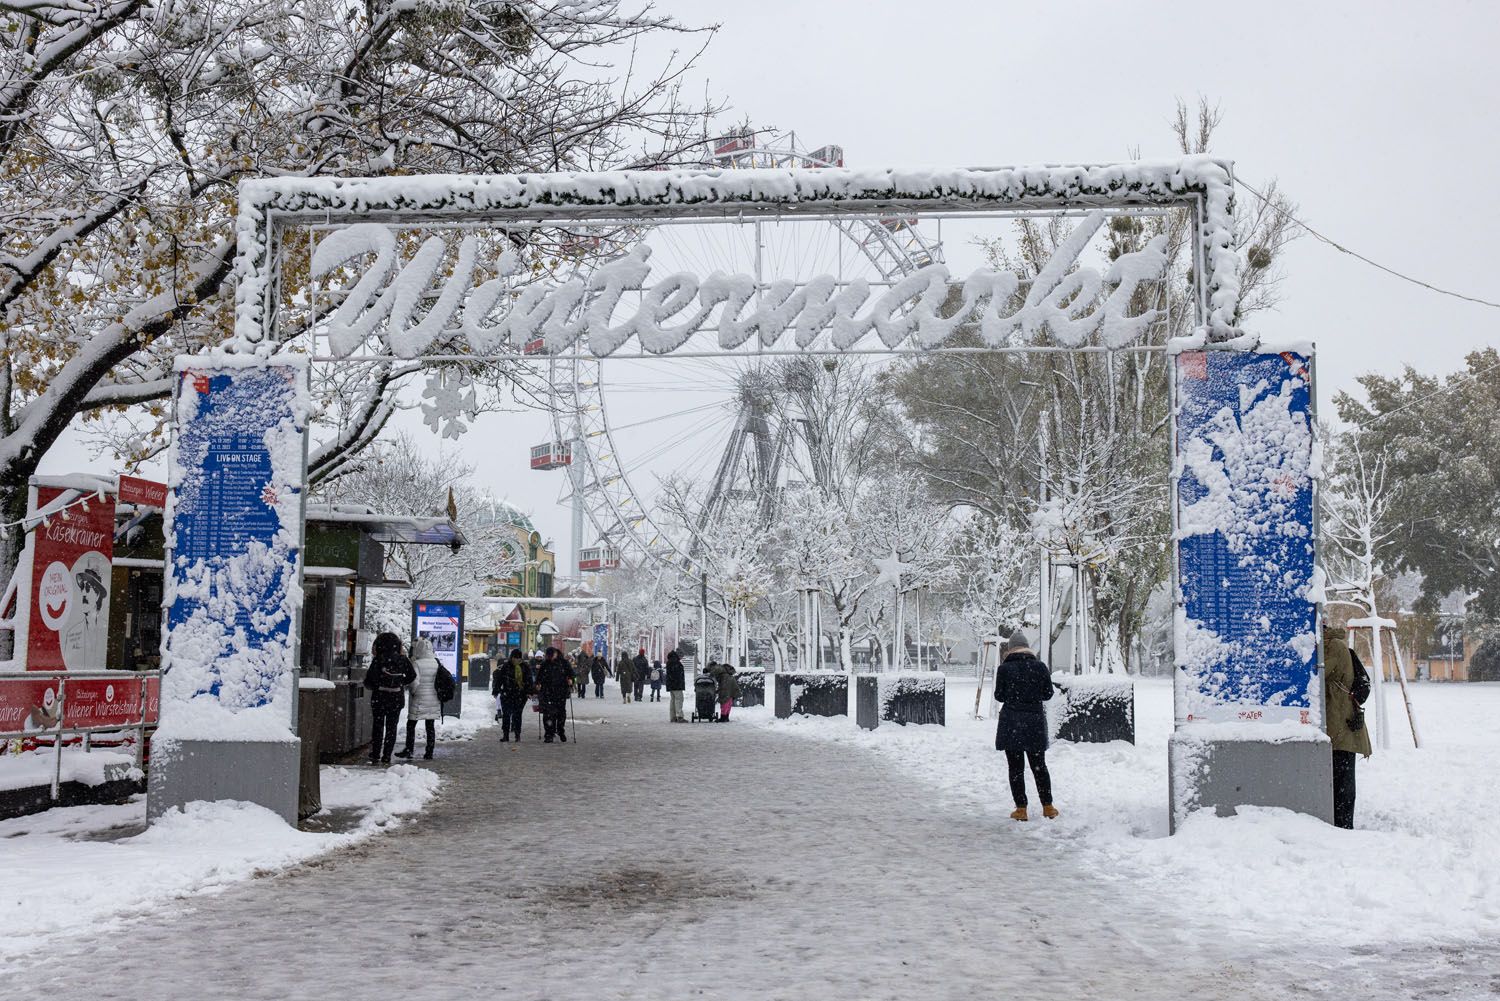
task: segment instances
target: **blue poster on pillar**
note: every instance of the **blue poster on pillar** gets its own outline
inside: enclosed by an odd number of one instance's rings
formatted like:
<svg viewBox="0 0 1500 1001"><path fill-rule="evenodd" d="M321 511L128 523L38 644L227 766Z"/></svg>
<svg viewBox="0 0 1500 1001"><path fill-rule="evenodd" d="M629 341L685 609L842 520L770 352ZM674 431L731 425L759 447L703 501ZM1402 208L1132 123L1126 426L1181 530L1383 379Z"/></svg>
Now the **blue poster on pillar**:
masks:
<svg viewBox="0 0 1500 1001"><path fill-rule="evenodd" d="M273 738L286 731L294 717L297 626L301 606L300 561L305 458L306 368L294 360L271 362L234 356L178 359L174 400L176 428L169 460L169 495L167 513L166 633L163 643L163 729L178 739Z"/></svg>
<svg viewBox="0 0 1500 1001"><path fill-rule="evenodd" d="M1296 723L1321 724L1316 605L1323 593L1315 561L1313 518L1314 437L1309 356L1296 352L1191 351L1176 356L1175 481L1178 593L1176 620L1177 710L1179 721Z"/></svg>
<svg viewBox="0 0 1500 1001"><path fill-rule="evenodd" d="M593 628L593 652L596 656L608 659L610 655L609 642L609 625L605 623L596 623Z"/></svg>

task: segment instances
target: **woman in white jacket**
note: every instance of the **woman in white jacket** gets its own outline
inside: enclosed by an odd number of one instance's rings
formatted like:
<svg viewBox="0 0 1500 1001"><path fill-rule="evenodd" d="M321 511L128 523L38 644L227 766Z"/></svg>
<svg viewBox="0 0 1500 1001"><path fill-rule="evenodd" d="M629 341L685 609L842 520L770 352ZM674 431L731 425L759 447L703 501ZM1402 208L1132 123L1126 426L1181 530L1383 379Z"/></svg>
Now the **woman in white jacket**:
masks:
<svg viewBox="0 0 1500 1001"><path fill-rule="evenodd" d="M424 759L433 759L435 739L435 721L439 718L441 707L436 688L436 678L439 668L430 641L419 637L412 643L411 660L417 677L410 687L410 698L407 708L406 737L405 748L394 756L401 758L413 757L417 720L425 721L426 745Z"/></svg>

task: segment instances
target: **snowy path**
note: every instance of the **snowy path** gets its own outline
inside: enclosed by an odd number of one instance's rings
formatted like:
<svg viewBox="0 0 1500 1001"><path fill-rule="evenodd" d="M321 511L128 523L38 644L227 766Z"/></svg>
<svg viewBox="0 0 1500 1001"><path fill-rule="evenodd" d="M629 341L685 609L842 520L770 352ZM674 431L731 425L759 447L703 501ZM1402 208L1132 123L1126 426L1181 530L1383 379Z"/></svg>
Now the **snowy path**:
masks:
<svg viewBox="0 0 1500 1001"><path fill-rule="evenodd" d="M669 726L664 703L581 702L579 741L565 745L501 745L495 732L442 748L436 767L449 779L424 818L295 871L180 905L178 913L59 948L8 978L10 996L174 999L375 997L420 987L425 998L959 998L1034 995L1064 998L1414 997L1428 991L1483 992L1499 982L1474 969L1475 957L1425 949L1390 960L1363 953L1300 960L1279 950L1255 957L1253 932L1238 941L1195 932L1131 895L1131 885L1082 875L1048 838L1021 837L859 748L808 741L745 724Z"/></svg>

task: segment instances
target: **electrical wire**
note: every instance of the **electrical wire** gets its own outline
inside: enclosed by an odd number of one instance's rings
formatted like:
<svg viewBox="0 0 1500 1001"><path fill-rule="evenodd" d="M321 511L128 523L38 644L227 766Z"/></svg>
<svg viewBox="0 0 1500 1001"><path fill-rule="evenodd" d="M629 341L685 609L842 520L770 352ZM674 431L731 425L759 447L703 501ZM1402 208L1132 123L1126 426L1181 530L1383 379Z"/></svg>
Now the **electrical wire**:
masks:
<svg viewBox="0 0 1500 1001"><path fill-rule="evenodd" d="M1490 300L1443 288L1401 272L1378 262L1343 245L1313 228L1304 221L1272 201L1260 191L1237 176L1235 181L1267 206L1298 226L1319 241L1370 266L1396 278L1439 294L1487 307L1500 309L1500 302Z"/></svg>
<svg viewBox="0 0 1500 1001"><path fill-rule="evenodd" d="M1410 400L1396 408L1354 425L1353 430L1361 430L1389 417L1418 405L1429 402L1465 384L1459 380L1473 380L1494 371L1500 370L1500 361L1474 373L1459 373L1447 384L1429 394Z"/></svg>

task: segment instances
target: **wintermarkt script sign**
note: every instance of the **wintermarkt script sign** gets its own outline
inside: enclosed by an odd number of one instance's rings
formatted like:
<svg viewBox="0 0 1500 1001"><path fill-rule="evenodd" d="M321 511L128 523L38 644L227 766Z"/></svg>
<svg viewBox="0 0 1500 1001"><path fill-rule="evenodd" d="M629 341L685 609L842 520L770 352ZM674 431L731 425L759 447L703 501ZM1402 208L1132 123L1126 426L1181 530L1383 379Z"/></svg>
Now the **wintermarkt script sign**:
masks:
<svg viewBox="0 0 1500 1001"><path fill-rule="evenodd" d="M224 357L179 360L175 400L177 429L169 464L167 637L163 668L164 724L201 722L205 732L171 732L171 736L210 739L251 728L234 726L229 718L254 710L270 724L288 728L292 722L297 615L301 605L300 572L306 367L289 359L274 362Z"/></svg>

